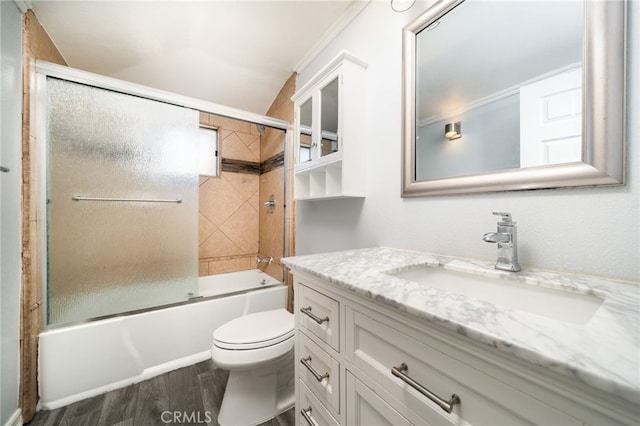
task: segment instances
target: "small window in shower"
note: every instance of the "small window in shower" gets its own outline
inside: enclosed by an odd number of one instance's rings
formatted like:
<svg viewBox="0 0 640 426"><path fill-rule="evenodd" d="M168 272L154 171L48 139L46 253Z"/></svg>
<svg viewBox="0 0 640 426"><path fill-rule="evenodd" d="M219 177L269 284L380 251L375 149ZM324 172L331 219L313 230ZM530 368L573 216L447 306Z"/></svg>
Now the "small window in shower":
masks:
<svg viewBox="0 0 640 426"><path fill-rule="evenodd" d="M199 154L199 175L204 176L219 176L219 164L218 135L217 129L213 128L200 126L198 135L199 139L199 145L200 149Z"/></svg>

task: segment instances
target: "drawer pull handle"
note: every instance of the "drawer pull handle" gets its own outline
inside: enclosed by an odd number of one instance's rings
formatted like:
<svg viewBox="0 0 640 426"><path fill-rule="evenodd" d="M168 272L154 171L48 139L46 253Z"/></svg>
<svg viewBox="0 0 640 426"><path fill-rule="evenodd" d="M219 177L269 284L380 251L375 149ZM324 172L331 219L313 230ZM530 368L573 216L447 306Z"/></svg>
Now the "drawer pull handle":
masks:
<svg viewBox="0 0 640 426"><path fill-rule="evenodd" d="M322 375L310 364L312 358L313 357L309 356L306 358L301 358L300 361L313 375L318 382L320 382L326 378L328 379L329 377L329 372L326 373Z"/></svg>
<svg viewBox="0 0 640 426"><path fill-rule="evenodd" d="M310 305L309 307L304 308L300 308L300 312L301 312L313 319L316 323L321 324L330 320L328 316L324 317L325 318L320 318L311 312L312 309Z"/></svg>
<svg viewBox="0 0 640 426"><path fill-rule="evenodd" d="M435 403L445 411L448 413L452 412L453 408L456 404L460 404L461 401L458 395L453 394L448 402L418 383L406 374L404 372L408 370L408 366L403 362L399 367L392 366L391 372L393 375L399 378L425 396Z"/></svg>
<svg viewBox="0 0 640 426"><path fill-rule="evenodd" d="M310 405L307 409L303 409L301 410L301 414L310 426L317 426L317 424L311 416L312 408Z"/></svg>

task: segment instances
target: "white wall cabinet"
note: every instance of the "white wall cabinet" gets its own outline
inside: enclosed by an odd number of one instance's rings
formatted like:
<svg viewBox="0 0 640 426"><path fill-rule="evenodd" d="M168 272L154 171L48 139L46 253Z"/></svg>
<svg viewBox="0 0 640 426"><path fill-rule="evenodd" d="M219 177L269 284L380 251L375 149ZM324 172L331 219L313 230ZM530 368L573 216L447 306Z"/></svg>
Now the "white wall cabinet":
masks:
<svg viewBox="0 0 640 426"><path fill-rule="evenodd" d="M306 273L294 270L296 329L296 395L297 425L395 425L408 424L431 425L585 425L614 425L635 423L634 408L627 403L567 377L559 375L496 350L476 343L422 320L360 296ZM409 379L403 380L391 372L395 366ZM452 405L451 413L445 410L447 403L453 401L454 393L460 400ZM442 400L441 406L433 400Z"/></svg>
<svg viewBox="0 0 640 426"><path fill-rule="evenodd" d="M295 112L295 132L294 198L298 200L352 197L364 197L364 169L365 77L366 63L346 52L342 52L299 90L293 97Z"/></svg>

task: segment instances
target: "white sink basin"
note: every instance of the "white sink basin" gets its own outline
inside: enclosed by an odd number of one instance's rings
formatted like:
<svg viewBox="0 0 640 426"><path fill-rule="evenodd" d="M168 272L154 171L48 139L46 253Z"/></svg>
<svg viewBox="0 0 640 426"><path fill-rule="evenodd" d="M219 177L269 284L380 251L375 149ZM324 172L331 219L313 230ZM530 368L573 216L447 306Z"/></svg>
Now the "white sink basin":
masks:
<svg viewBox="0 0 640 426"><path fill-rule="evenodd" d="M473 298L557 320L580 324L587 323L601 305L604 300L596 296L527 284L517 281L477 274L454 271L438 267L425 266L389 275L419 283L426 286L464 295Z"/></svg>

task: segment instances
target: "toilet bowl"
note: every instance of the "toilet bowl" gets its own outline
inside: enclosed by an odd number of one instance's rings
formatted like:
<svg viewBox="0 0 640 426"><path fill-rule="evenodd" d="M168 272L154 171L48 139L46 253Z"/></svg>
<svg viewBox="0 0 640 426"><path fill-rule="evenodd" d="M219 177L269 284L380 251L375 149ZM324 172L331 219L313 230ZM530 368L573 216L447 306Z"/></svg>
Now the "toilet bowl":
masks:
<svg viewBox="0 0 640 426"><path fill-rule="evenodd" d="M264 422L293 407L294 403L294 338L295 328L294 315L283 309L276 309L242 316L224 324L214 331L211 357L216 366L230 371L228 380L218 418L218 423L223 426L230 425L255 425Z"/></svg>

